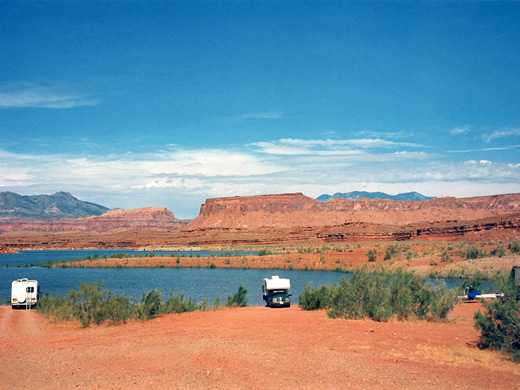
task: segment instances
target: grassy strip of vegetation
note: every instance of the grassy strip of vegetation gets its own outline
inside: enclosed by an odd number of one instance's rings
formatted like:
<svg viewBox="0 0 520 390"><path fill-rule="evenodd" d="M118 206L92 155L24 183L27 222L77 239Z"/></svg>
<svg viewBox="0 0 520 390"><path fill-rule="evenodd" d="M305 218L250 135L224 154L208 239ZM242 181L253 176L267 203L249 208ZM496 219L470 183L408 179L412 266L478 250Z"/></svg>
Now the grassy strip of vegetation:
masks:
<svg viewBox="0 0 520 390"><path fill-rule="evenodd" d="M520 363L520 289L515 283L514 278L504 274L500 274L495 278L495 282L505 296L505 298L487 302L483 300L482 303L486 311L485 313L477 312L474 316L476 330L480 330L481 334L479 342L479 347L500 350L509 353L513 361Z"/></svg>
<svg viewBox="0 0 520 390"><path fill-rule="evenodd" d="M436 269L428 273L428 277L435 278L457 279L472 280L492 280L496 275L497 271L491 270L482 271L477 269L478 270L474 270L464 267L464 268L443 270L444 269Z"/></svg>
<svg viewBox="0 0 520 390"><path fill-rule="evenodd" d="M4 267L25 268L35 267L50 268L55 267L66 268L70 266L78 266L81 268L85 262L107 259L131 259L140 258L142 259L160 257L167 257L176 258L178 263L181 258L199 258L203 259L220 258L244 257L244 255L238 251L233 252L229 251L223 251L225 252L211 253L206 256L196 253L197 254L189 253L190 254L173 252L170 254L157 254L153 252L147 253L124 253L126 252L115 253L109 256L98 256L100 255L88 256L81 259L57 260L53 260L36 263L13 264L11 265L8 264ZM271 255L274 253L266 249L257 250L256 256L262 256ZM117 267L114 268L121 268L121 266ZM255 256L253 252L251 255Z"/></svg>
<svg viewBox="0 0 520 390"><path fill-rule="evenodd" d="M445 319L450 311L454 308L457 298L457 291L435 286L428 282L426 278L403 270L390 271L382 269L375 273L364 267L354 271L351 276L342 278L339 283L329 287L323 286L315 289L309 284L299 296L299 306L305 310L326 309L329 317L354 319L367 318L377 321L384 321L394 316L401 320L412 318L432 320Z"/></svg>
<svg viewBox="0 0 520 390"><path fill-rule="evenodd" d="M170 294L166 301L161 301L161 292L155 289L149 292L144 293L140 303L132 300L126 296L121 295L113 296L107 289L103 288L103 282L81 284L79 290L72 290L67 297L59 296L54 297L44 296L37 305L37 310L44 316L56 322L75 320L79 320L83 327L88 327L92 324L108 323L116 325L124 323L131 319L146 320L153 318L160 314L189 312L194 311L203 311L209 308L208 301L197 302L189 298L185 298L183 294L177 295ZM247 306L247 289L240 285L237 293L228 297L226 307ZM215 303L216 308L220 307L220 301L218 298Z"/></svg>

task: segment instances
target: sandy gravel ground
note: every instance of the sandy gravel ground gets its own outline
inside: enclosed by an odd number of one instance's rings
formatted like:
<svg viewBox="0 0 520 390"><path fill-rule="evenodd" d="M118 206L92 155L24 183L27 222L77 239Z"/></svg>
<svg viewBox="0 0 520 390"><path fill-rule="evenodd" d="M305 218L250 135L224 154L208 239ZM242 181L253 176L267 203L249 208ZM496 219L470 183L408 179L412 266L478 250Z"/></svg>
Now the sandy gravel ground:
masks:
<svg viewBox="0 0 520 390"><path fill-rule="evenodd" d="M473 327L472 313L480 308L478 303L459 304L452 315L453 323L401 322L380 323L369 321L331 320L324 311L306 312L296 307L288 309L271 309L263 307L250 307L164 316L148 322L137 322L116 327L79 328L78 324L57 325L46 323L33 311L15 311L7 307L0 307L0 389L294 389L520 389L520 366L507 361L501 353L477 350L478 333Z"/></svg>

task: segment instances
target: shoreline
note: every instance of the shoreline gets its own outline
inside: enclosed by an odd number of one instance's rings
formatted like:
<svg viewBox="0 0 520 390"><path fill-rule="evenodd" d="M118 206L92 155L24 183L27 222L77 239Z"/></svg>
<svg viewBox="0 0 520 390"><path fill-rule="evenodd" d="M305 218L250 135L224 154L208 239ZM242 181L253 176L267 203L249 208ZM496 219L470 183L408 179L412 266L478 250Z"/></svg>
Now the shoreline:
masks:
<svg viewBox="0 0 520 390"><path fill-rule="evenodd" d="M475 277L486 279L492 279L499 272L509 273L513 266L520 265L520 255L514 254L499 258L491 257L469 260L462 260L437 267L427 264L429 259L419 259L414 262L394 262L393 264L383 261L370 262L366 261L349 262L346 266L344 261L339 263L324 260L317 260L311 256L299 258L294 261L288 255L275 255L263 256L213 257L139 257L107 258L63 261L54 262L50 265L31 265L36 267L63 268L188 268L249 269L258 269L298 271L328 271L344 273L348 273L362 267L367 267L375 271L380 267L390 270L395 270L399 268L429 277L440 278L465 279ZM11 265L8 267L31 267L28 265Z"/></svg>
<svg viewBox="0 0 520 390"><path fill-rule="evenodd" d="M335 243L323 244L311 243L258 245L155 246L149 246L138 248L118 248L121 252L110 256L96 257L74 260L63 260L37 263L13 264L0 266L22 268L26 267L81 268L221 268L326 271L349 272L361 267L376 269L380 267L391 270L399 268L432 277L453 278L470 278L475 275L481 278L492 278L498 271L509 272L514 265L520 265L520 253L508 248L507 242L493 242L489 243L428 241L411 243L407 242L372 242ZM219 253L204 256L194 253L198 251L218 251ZM256 255L233 253L240 251L255 251ZM173 252L169 254L150 252L150 248L160 252ZM134 250L136 254L128 254L123 250ZM99 251L109 249L98 247ZM175 254L175 250L184 252Z"/></svg>

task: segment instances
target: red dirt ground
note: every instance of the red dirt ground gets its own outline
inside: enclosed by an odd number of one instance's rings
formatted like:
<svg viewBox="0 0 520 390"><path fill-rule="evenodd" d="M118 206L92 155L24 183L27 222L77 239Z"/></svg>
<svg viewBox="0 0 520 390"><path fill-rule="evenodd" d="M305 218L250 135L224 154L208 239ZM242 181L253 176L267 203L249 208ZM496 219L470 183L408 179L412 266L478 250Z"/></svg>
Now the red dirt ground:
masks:
<svg viewBox="0 0 520 390"><path fill-rule="evenodd" d="M324 311L307 312L295 307L288 309L269 309L262 306L168 315L146 322L136 322L121 326L82 329L76 324L57 325L46 323L35 311L15 311L7 307L0 307L0 389L202 389L460 389L520 389L520 366L509 361L502 353L477 350L478 333L473 327L472 313L480 308L479 302L458 304L451 316L452 323L404 322L385 322L329 319Z"/></svg>

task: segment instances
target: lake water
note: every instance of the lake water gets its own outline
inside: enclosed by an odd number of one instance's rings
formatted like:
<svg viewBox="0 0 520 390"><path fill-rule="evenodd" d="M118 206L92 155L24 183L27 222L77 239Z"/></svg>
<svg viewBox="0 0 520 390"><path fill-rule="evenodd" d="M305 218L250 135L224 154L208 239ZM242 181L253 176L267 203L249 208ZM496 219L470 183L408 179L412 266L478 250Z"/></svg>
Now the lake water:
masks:
<svg viewBox="0 0 520 390"><path fill-rule="evenodd" d="M338 281L345 274L331 271L307 271L236 269L186 268L52 268L33 267L23 268L13 267L17 264L35 264L51 260L61 260L78 259L97 256L101 257L123 252L138 255L146 253L126 250L83 250L79 251L28 251L15 254L0 254L0 264L5 265L0 268L0 297L5 300L10 298L11 281L22 278L35 279L39 281L42 292L51 295L66 295L72 290L77 290L82 283L104 281L105 287L114 295L124 294L139 301L143 294L154 289L160 290L166 300L170 292L177 294L183 293L188 297L201 301L207 298L211 304L217 297L223 300L236 292L241 284L248 289L248 305L253 306L263 305L261 289L261 279L275 275L291 279L291 292L293 296L293 302L297 304L297 297L310 281L315 287L324 284L329 285ZM196 256L221 255L223 252L175 252L175 255ZM172 252L154 252L157 257L163 253L171 256ZM232 252L242 255L252 252Z"/></svg>
<svg viewBox="0 0 520 390"><path fill-rule="evenodd" d="M236 292L241 284L248 289L247 297L249 306L264 305L261 290L261 279L275 275L291 280L292 303L297 304L297 297L309 282L315 287L337 283L345 274L340 272L326 271L278 270L197 268L50 268L36 267L19 268L12 265L30 263L35 264L51 260L67 260L98 256L103 257L122 252L137 254L146 254L127 250L79 250L77 251L30 251L13 254L0 254L0 290L0 296L4 301L10 299L11 282L16 279L25 278L38 280L43 294L47 293L52 296L66 295L72 290L77 290L82 283L103 281L105 287L114 295L125 295L137 300L141 300L142 294L158 288L166 300L170 292L176 295L182 293L198 302L208 298L210 305L217 297L223 301ZM203 256L222 254L217 252L175 252L175 255ZM462 282L459 280L444 279L449 289ZM252 252L239 252L239 254L248 254ZM162 252L154 252L157 257ZM171 251L163 254L172 255Z"/></svg>

